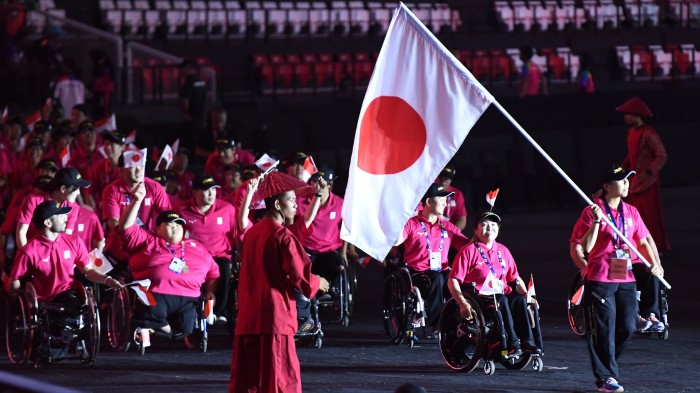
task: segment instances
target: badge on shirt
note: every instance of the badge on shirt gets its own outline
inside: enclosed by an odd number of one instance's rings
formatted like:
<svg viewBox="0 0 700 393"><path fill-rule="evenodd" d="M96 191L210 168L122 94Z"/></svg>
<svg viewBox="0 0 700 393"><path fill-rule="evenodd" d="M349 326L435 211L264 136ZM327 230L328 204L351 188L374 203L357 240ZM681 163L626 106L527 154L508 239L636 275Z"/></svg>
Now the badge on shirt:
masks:
<svg viewBox="0 0 700 393"><path fill-rule="evenodd" d="M169 270L172 271L177 274L180 274L185 266L185 262L179 258L178 257L174 257L169 267Z"/></svg>
<svg viewBox="0 0 700 393"><path fill-rule="evenodd" d="M454 207L456 206L456 201L452 200L450 201L449 202L449 206Z"/></svg>
<svg viewBox="0 0 700 393"><path fill-rule="evenodd" d="M217 217L217 224L219 225L223 225L223 221L222 217Z"/></svg>
<svg viewBox="0 0 700 393"><path fill-rule="evenodd" d="M64 259L69 259L71 257L70 250L64 250L63 255L64 255Z"/></svg>
<svg viewBox="0 0 700 393"><path fill-rule="evenodd" d="M144 199L144 205L146 206L150 206L151 204L151 198L147 197L145 198Z"/></svg>
<svg viewBox="0 0 700 393"><path fill-rule="evenodd" d="M135 222L137 226L142 227L146 226L145 225L142 220L138 217L137 216Z"/></svg>
<svg viewBox="0 0 700 393"><path fill-rule="evenodd" d="M77 228L79 232L83 232L84 230L84 224L79 223L77 227Z"/></svg>
<svg viewBox="0 0 700 393"><path fill-rule="evenodd" d="M622 280L627 278L627 272L632 269L630 254L628 249L616 249L611 256L611 261L608 273L608 279L615 280Z"/></svg>
<svg viewBox="0 0 700 393"><path fill-rule="evenodd" d="M336 218L336 213L337 212L333 211L331 212L330 213L330 219L333 220Z"/></svg>
<svg viewBox="0 0 700 393"><path fill-rule="evenodd" d="M437 271L441 270L442 266L442 263L441 252L430 252L430 269L433 270Z"/></svg>
<svg viewBox="0 0 700 393"><path fill-rule="evenodd" d="M627 217L626 219L627 221L627 225L628 227L632 227L634 226L634 222L632 218L631 217Z"/></svg>

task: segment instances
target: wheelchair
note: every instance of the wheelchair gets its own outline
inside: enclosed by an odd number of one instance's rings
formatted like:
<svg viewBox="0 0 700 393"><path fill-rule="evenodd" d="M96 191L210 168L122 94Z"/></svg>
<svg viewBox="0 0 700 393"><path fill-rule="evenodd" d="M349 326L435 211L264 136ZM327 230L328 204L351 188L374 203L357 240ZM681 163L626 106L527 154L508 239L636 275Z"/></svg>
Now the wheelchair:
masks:
<svg viewBox="0 0 700 393"><path fill-rule="evenodd" d="M6 323L5 330L7 354L11 362L17 364L33 362L35 368L39 368L42 363L54 363L64 359L77 360L88 366L94 366L99 351L100 339L100 319L97 304L92 293L76 280L71 287L76 293L81 304L79 312L76 317L61 315L67 311L63 304L39 301L34 287L30 282L26 283L23 291L13 294L9 299L6 311Z"/></svg>
<svg viewBox="0 0 700 393"><path fill-rule="evenodd" d="M303 332L297 331L294 336L295 342L314 348L318 349L322 348L324 333L323 333L321 320L319 316L319 303L318 296L316 296L312 299L310 299L310 310L311 318L314 322L314 326L313 329L307 332Z"/></svg>
<svg viewBox="0 0 700 393"><path fill-rule="evenodd" d="M323 322L330 323L339 323L345 327L349 326L350 308L351 310L352 288L350 274L347 263L343 260L343 270L337 271L334 279L329 282L330 287L328 292L317 298L320 317ZM337 252L338 258L342 259Z"/></svg>
<svg viewBox="0 0 700 393"><path fill-rule="evenodd" d="M173 340L184 338L186 346L191 349L197 348L202 353L207 352L208 340L207 314L205 316L206 302L203 296L197 300L197 304L193 332L187 336L177 333L173 335L157 331L153 333L147 333L149 338L145 339L142 327L136 326L133 321L137 303L137 297L132 295L128 287L113 289L108 297L109 306L106 319L108 343L112 349L118 352L127 352L133 342L139 355L144 356L146 349L150 344L150 336L165 337Z"/></svg>
<svg viewBox="0 0 700 393"><path fill-rule="evenodd" d="M526 368L530 362L533 370L539 372L543 370L544 364L540 355L525 352L521 355L516 357L508 356L505 343L506 338L501 313L495 309L493 297L484 297L474 294L473 285L471 289L463 290L463 295L475 312L475 318L471 321L461 318L458 302L454 299L450 299L444 304L439 321L439 347L445 363L454 371L472 372L483 359L483 370L486 375L494 375L496 362L501 363L506 369L519 370ZM528 305L530 316L533 323L533 337L537 346L543 349L540 331L539 314L536 307ZM487 319L487 312L491 317Z"/></svg>
<svg viewBox="0 0 700 393"><path fill-rule="evenodd" d="M411 348L416 344L418 339L415 333L417 328L422 328L425 337L425 322L427 315L425 311L420 289L414 285L412 276L408 268L397 264L387 263L387 275L385 280L382 303L383 307L383 322L386 335L392 343L398 345L404 342ZM417 273L414 277L421 274Z"/></svg>
<svg viewBox="0 0 700 393"><path fill-rule="evenodd" d="M582 301L574 302L574 297L583 285L583 283L580 270L574 276L569 290L567 304L568 302L568 320L571 328L574 333L579 336L583 336L586 334L584 312ZM651 336L655 335L662 340L667 340L669 335L668 311L669 311L667 288L660 285L659 289L658 304L660 314L658 318L664 325L664 331L647 331L637 332L637 334Z"/></svg>

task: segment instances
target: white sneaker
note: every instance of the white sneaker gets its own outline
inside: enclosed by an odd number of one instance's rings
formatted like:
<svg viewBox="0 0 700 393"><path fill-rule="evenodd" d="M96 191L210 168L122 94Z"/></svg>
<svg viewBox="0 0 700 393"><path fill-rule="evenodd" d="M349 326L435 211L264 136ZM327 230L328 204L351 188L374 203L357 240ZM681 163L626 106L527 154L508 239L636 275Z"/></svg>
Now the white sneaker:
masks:
<svg viewBox="0 0 700 393"><path fill-rule="evenodd" d="M648 331L655 332L661 332L665 330L665 326L662 322L657 319L654 313L651 313L648 319L648 321L652 324L648 329Z"/></svg>
<svg viewBox="0 0 700 393"><path fill-rule="evenodd" d="M217 317L212 311L206 319L208 325L215 325L213 324L217 321Z"/></svg>
<svg viewBox="0 0 700 393"><path fill-rule="evenodd" d="M219 316L217 316L216 321L217 324L226 324L227 322L227 318L225 316L221 315Z"/></svg>
<svg viewBox="0 0 700 393"><path fill-rule="evenodd" d="M650 320L640 317L637 324L637 332L643 332L649 329L653 324Z"/></svg>

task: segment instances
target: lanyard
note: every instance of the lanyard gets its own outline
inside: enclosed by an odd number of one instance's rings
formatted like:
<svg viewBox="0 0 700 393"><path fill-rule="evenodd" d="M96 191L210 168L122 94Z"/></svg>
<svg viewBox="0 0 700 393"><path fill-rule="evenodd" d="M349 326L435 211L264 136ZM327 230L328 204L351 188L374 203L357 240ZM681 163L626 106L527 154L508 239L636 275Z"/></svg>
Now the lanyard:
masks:
<svg viewBox="0 0 700 393"><path fill-rule="evenodd" d="M605 202L605 208L609 218L619 231L623 233L626 238L627 236L627 226L624 218L623 203L621 200L618 206L618 210L620 219L620 225L616 222L612 215L612 211L606 200ZM613 240L615 248L618 249L622 248L622 239L617 237L619 236L613 230Z"/></svg>
<svg viewBox="0 0 700 393"><path fill-rule="evenodd" d="M440 227L441 231L441 237L439 247L439 251L441 252L443 250L444 240L446 236L446 230L445 230L441 220L439 220ZM426 247L429 251L433 251L431 246L430 241L427 230L423 222L421 220L420 222L421 226L424 233L426 237Z"/></svg>
<svg viewBox="0 0 700 393"><path fill-rule="evenodd" d="M184 263L185 261L185 247L186 249L185 243L183 240L181 243L181 258L180 258ZM176 254L174 248L169 244L171 243L166 242L166 246L167 246L175 258L176 256Z"/></svg>
<svg viewBox="0 0 700 393"><path fill-rule="evenodd" d="M494 277L496 277L496 274L492 264L490 262L481 248L478 242L475 242L475 245ZM502 269L500 280L502 280L504 276L506 268L505 264L502 257L500 250L496 252Z"/></svg>

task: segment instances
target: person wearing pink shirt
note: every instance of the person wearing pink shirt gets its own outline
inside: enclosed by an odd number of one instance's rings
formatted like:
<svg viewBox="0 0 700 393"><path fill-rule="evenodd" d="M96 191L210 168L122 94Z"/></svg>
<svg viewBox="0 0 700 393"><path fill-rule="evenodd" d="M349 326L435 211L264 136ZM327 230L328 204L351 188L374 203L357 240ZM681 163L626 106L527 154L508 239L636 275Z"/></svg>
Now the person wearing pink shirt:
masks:
<svg viewBox="0 0 700 393"><path fill-rule="evenodd" d="M175 211L167 210L160 213L155 220L155 234L136 224L139 211L147 195L147 190L144 182L139 182L132 190L133 199L128 204L119 221L119 228L123 246L130 256L129 265L134 280L151 279L149 290L157 302L154 306L147 306L138 301L133 322L139 327L161 332L169 336L188 336L193 330L197 302L201 295L204 285L204 297L207 301L216 299L214 293L219 275L219 270L211 255L202 243L184 236L185 220Z"/></svg>
<svg viewBox="0 0 700 393"><path fill-rule="evenodd" d="M90 189L91 195L96 204L97 212L101 211L103 190L111 183L120 177L121 171L119 165L119 157L122 155L126 141L124 135L116 131L111 131L103 134L103 138L104 142L103 147L107 157L100 161L87 172L86 176L93 184Z"/></svg>
<svg viewBox="0 0 700 393"><path fill-rule="evenodd" d="M452 186L452 182L456 173L456 168L452 165L448 165L441 171L435 183L441 184L447 191L454 193L452 195L448 196L446 201L447 203L444 213L445 217L458 228L463 231L467 224L467 213L464 195L460 190Z"/></svg>
<svg viewBox="0 0 700 393"><path fill-rule="evenodd" d="M30 227L32 216L35 208L42 202L50 199L58 201L63 206L71 207L75 205L75 201L79 194L80 189L89 187L91 183L83 178L79 172L74 168L62 168L56 173L49 186L49 192L41 194L31 194L27 196L23 202L18 219L15 238L18 248L23 247L32 236L33 232ZM65 232L68 235L73 235L77 218L77 210L72 210L68 216L67 226Z"/></svg>
<svg viewBox="0 0 700 393"><path fill-rule="evenodd" d="M636 208L622 201L629 192L629 176L635 174L615 165L605 171L600 182L603 189L602 194L595 204L584 209L581 215L582 244L584 251L588 253L588 261L585 270L584 290L582 304L586 312L586 337L593 370L599 391L610 392L621 392L625 390L617 381L619 371L617 362L631 338L637 327L638 313L636 286L632 268L632 260L629 248L622 240L601 218L604 214L628 239L637 243L639 250L651 264L651 273L658 277L663 277L663 271L647 238L649 233Z"/></svg>
<svg viewBox="0 0 700 393"><path fill-rule="evenodd" d="M107 243L105 249L110 254L119 262L125 262L129 256L121 246L120 238L115 229L124 211L134 199L134 191L140 184L144 185L146 192L143 202L139 208L136 220L138 226L150 231L156 231L156 218L162 212L171 209L170 201L162 186L150 178L145 177L145 166L138 165L126 167L123 153L118 160L121 173L120 178L109 184L103 191L102 204L102 220L106 223L108 231Z"/></svg>
<svg viewBox="0 0 700 393"><path fill-rule="evenodd" d="M255 161L254 156L246 150L238 149L233 139L217 139L215 145L216 151L209 156L205 164L204 172L212 175L218 184L224 184L225 180L224 172L224 167L228 165L239 164L244 166L253 165Z"/></svg>
<svg viewBox="0 0 700 393"><path fill-rule="evenodd" d="M103 250L105 243L104 231L98 216L92 211L79 205L74 206L78 211L74 234L76 236L82 240L88 250L97 249L101 251Z"/></svg>
<svg viewBox="0 0 700 393"><path fill-rule="evenodd" d="M499 233L501 217L492 211L485 211L474 221L475 240L461 249L455 259L450 277L449 290L459 306L461 316L467 319L473 318L473 310L462 294L461 284L474 283L473 290L475 294L494 296L502 317L507 343L508 357L520 356L524 351L536 354L542 353L535 343L527 305L531 299L526 298L527 289L519 274L514 260L508 248L495 241ZM510 285L515 285L515 291ZM495 288L491 292L488 288Z"/></svg>
<svg viewBox="0 0 700 393"><path fill-rule="evenodd" d="M186 220L185 229L188 237L198 241L208 249L219 267L220 276L225 278L217 285L216 297L218 301L213 311L216 316L216 323L227 323L226 313L230 287L228 279L231 275L234 247L237 234L236 223L237 216L235 208L229 203L217 198L217 192L220 187L211 175L204 174L195 178L192 187L193 198L178 205L173 208Z"/></svg>
<svg viewBox="0 0 700 393"><path fill-rule="evenodd" d="M36 136L31 138L27 139L26 146L17 163L18 167L14 168L14 172L12 174L11 183L14 190L19 190L32 184L38 174L38 166L44 153L44 146L42 140Z"/></svg>
<svg viewBox="0 0 700 393"><path fill-rule="evenodd" d="M77 316L80 306L76 293L71 289L74 279L75 266L84 273L87 279L93 282L107 285L114 288L122 286L119 282L93 269L88 258L88 253L83 242L76 237L65 235L67 219L72 207L61 206L59 202L51 200L46 200L37 206L33 213L32 222L36 227L37 235L28 242L24 248L20 250L10 276L13 291L19 290L21 286L20 278L29 277L36 290L38 301L48 301L66 304L66 310L72 310Z"/></svg>
<svg viewBox="0 0 700 393"><path fill-rule="evenodd" d="M408 266L412 276L416 278L415 283L425 298L425 308L428 315L427 322L437 332L440 313L444 302L444 298L448 296L448 291L446 287L446 280L450 270L448 262L448 253L450 246L458 249L470 242L456 226L442 218L446 204L446 198L452 194L439 184L432 183L421 200L422 209L418 215L409 219L394 246L404 245L404 261ZM431 279L425 280L415 273L419 273Z"/></svg>

